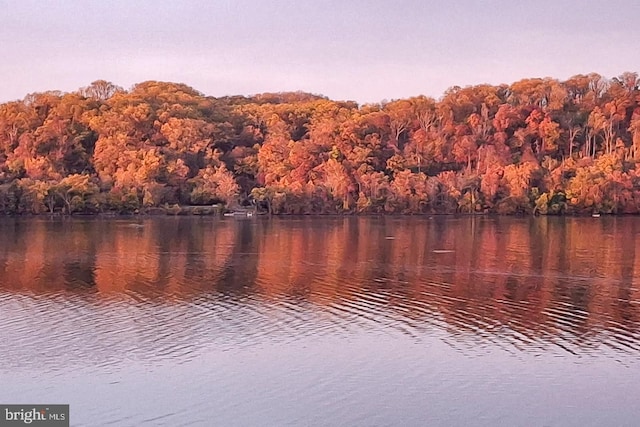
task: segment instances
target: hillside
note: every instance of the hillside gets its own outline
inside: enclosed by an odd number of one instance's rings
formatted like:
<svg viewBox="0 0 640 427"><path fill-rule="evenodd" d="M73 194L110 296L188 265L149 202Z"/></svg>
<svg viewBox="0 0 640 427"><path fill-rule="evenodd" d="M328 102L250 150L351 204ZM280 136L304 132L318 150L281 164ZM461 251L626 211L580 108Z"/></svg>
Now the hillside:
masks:
<svg viewBox="0 0 640 427"><path fill-rule="evenodd" d="M213 98L183 84L150 81L136 85L128 91L102 80L72 93L48 92L28 95L24 100L0 104L0 212L11 214L58 212L133 212L164 205L225 203L229 205L256 203L260 209L276 214L397 213L402 214L472 212L563 214L640 212L640 84L637 73L626 73L610 80L596 74L577 75L564 82L552 79L525 79L509 85L451 88L438 100L422 96L371 105L359 105L300 92Z"/></svg>

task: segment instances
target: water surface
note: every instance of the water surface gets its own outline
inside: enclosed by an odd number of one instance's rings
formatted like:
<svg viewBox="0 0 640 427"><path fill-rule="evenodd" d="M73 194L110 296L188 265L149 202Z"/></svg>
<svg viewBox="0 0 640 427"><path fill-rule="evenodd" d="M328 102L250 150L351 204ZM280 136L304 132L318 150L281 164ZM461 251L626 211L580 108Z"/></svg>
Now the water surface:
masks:
<svg viewBox="0 0 640 427"><path fill-rule="evenodd" d="M640 254L636 252L640 218L458 218L449 217L387 218L333 218L219 219L205 218L85 219L7 218L0 220L0 403L70 403L73 425L167 425L363 425L523 425L637 425L640 370Z"/></svg>

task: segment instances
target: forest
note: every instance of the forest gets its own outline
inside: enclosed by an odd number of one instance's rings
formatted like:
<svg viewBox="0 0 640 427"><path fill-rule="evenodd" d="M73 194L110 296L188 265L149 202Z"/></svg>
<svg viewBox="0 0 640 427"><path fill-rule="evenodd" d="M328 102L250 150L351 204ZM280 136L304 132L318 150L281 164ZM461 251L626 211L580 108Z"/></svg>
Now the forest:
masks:
<svg viewBox="0 0 640 427"><path fill-rule="evenodd" d="M638 214L640 210L640 80L636 72L626 72L610 80L598 74L577 75L565 81L549 78L529 78L507 85L481 85L449 88L439 100L423 96L364 105L301 92L267 93L251 96L209 97L184 84L146 81L127 90L101 79L70 94L56 91L29 94L22 100L0 104L0 212L4 214L69 214L179 212L181 206L210 206L218 203L230 209L248 205L268 214L425 214L468 213L526 214Z"/></svg>

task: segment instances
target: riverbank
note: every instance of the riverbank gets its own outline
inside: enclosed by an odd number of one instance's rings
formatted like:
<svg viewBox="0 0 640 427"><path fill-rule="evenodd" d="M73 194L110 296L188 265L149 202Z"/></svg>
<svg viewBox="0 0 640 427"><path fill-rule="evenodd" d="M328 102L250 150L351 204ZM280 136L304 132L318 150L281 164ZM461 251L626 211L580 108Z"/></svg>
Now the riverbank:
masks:
<svg viewBox="0 0 640 427"><path fill-rule="evenodd" d="M231 210L213 206L174 205L167 207L153 207L120 212L116 211L84 212L74 212L70 214L61 211L34 213L0 213L0 216L11 217L93 217L164 216L195 216L218 217L276 217L280 218L295 217L427 217L549 217L567 217L571 218L590 217L594 218L607 217L631 217L640 216L636 213L596 213L578 212L554 214L528 213L514 213L478 212L469 213L463 212L453 212L409 213L387 212L373 213L369 212L315 213L284 213L270 214L265 211L259 211L252 209L241 209Z"/></svg>

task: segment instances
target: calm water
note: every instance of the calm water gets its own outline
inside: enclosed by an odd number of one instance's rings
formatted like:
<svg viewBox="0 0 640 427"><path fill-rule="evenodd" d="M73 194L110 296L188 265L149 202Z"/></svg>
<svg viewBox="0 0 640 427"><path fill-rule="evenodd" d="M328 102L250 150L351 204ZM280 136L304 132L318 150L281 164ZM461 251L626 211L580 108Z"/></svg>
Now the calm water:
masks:
<svg viewBox="0 0 640 427"><path fill-rule="evenodd" d="M107 219L0 219L0 403L70 403L73 426L142 426L218 425L229 426L361 426L484 425L531 426L638 425L640 410L640 247L635 236L640 232L640 218L301 218L240 220L201 218Z"/></svg>

